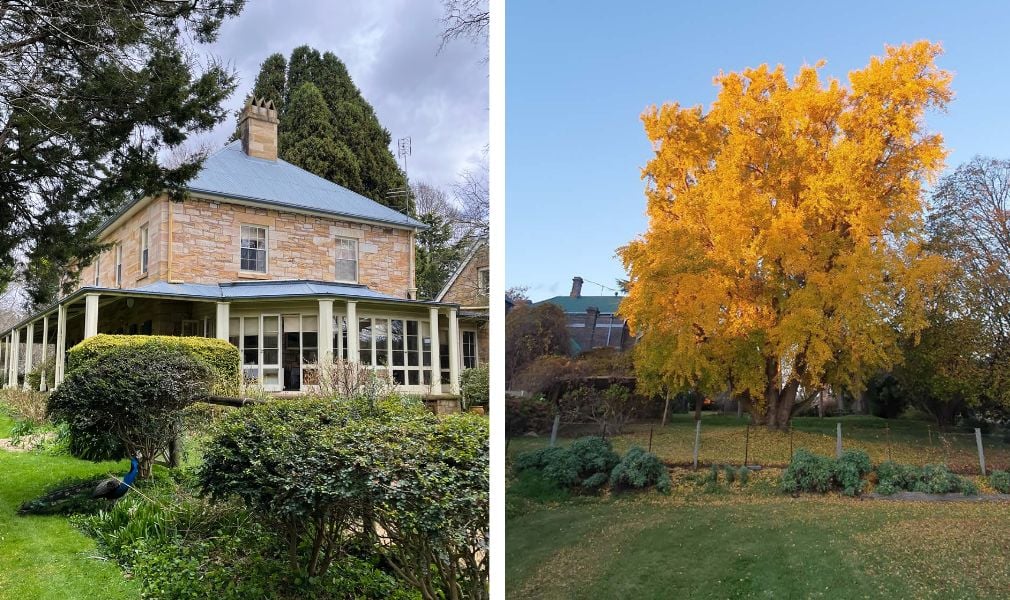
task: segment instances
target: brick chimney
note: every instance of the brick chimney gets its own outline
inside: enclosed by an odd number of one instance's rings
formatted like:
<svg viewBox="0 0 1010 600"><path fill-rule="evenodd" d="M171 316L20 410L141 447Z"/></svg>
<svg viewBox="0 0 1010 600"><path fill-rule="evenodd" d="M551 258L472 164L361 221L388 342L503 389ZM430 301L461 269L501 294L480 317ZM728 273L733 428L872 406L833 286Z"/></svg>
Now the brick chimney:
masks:
<svg viewBox="0 0 1010 600"><path fill-rule="evenodd" d="M571 290L570 295L571 298L580 298L583 281L581 277L577 276L573 277L573 281Z"/></svg>
<svg viewBox="0 0 1010 600"><path fill-rule="evenodd" d="M257 100L250 97L247 101L240 115L239 126L243 152L252 157L273 160L277 160L278 132L278 115L272 101L261 99Z"/></svg>

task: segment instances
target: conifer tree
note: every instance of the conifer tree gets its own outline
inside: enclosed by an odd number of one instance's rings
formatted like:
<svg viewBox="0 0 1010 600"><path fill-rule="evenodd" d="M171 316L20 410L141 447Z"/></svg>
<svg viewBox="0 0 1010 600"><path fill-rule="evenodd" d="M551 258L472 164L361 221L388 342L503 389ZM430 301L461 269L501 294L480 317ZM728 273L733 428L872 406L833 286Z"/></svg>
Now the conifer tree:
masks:
<svg viewBox="0 0 1010 600"><path fill-rule="evenodd" d="M428 300L433 299L443 287L459 264L464 251L463 240L454 240L452 224L436 212L429 212L418 218L430 228L418 232L416 239L415 278L419 299Z"/></svg>
<svg viewBox="0 0 1010 600"><path fill-rule="evenodd" d="M285 112L285 127L280 131L279 154L282 159L347 188L353 189L361 187L360 168L354 155L334 134L331 114L317 86L307 81L291 96Z"/></svg>

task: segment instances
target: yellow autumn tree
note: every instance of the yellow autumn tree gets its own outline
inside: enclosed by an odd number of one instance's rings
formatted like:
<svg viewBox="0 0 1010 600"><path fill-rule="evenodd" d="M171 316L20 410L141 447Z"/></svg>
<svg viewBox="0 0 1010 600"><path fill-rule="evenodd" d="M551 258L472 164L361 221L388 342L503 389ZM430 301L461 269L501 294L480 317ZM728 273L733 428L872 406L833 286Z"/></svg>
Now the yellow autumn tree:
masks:
<svg viewBox="0 0 1010 600"><path fill-rule="evenodd" d="M644 169L649 225L647 232L618 251L629 274L629 291L620 309L641 336L634 355L639 380L652 387L695 388L711 393L726 390L746 399L756 420L776 429L788 425L800 391L815 391L830 383L857 389L869 374L900 361L899 339L925 327L924 310L932 288L945 270L945 262L922 251L925 203L923 187L941 170L946 153L941 135L927 132L923 120L926 110L943 108L951 99L950 74L935 65L941 46L924 41L889 48L862 70L850 72L848 87L833 79L822 81L817 66L804 66L791 82L782 68L761 67L716 76L718 94L709 111L672 104L649 108L641 117L655 154Z"/></svg>

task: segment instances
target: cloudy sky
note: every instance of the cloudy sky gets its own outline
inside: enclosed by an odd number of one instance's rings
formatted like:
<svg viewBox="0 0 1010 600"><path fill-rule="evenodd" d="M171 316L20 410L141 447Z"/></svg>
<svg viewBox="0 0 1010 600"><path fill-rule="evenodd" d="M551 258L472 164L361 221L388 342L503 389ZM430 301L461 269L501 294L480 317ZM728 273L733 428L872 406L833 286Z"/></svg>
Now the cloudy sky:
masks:
<svg viewBox="0 0 1010 600"><path fill-rule="evenodd" d="M453 183L461 171L478 166L488 140L488 66L485 60L487 50L463 39L452 42L439 53L442 9L440 0L364 0L335 2L331 0L249 0L241 15L224 23L216 44L202 48L234 67L240 78L239 86L226 105L231 113L240 108L251 89L262 61L273 52L289 57L292 49L305 43L321 51L332 51L345 63L353 79L393 139L394 153L397 138L411 137L412 151L406 162L411 183L426 182L442 187ZM230 118L209 135L199 139L215 148L224 144L235 128Z"/></svg>

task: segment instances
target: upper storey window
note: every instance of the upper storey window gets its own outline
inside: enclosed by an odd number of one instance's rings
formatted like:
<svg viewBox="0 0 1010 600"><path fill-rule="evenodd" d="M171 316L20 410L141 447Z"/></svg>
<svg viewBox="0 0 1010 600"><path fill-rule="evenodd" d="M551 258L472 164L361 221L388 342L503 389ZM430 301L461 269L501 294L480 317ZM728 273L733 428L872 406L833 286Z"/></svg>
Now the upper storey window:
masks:
<svg viewBox="0 0 1010 600"><path fill-rule="evenodd" d="M140 228L140 271L142 275L146 275L148 273L149 259L149 232L148 225L146 224Z"/></svg>
<svg viewBox="0 0 1010 600"><path fill-rule="evenodd" d="M338 282L358 283L358 240L351 238L336 238L336 260L335 277Z"/></svg>
<svg viewBox="0 0 1010 600"><path fill-rule="evenodd" d="M478 269L478 294L481 296L488 296L490 291L490 273L488 268Z"/></svg>
<svg viewBox="0 0 1010 600"><path fill-rule="evenodd" d="M245 271L263 273L267 273L267 227L248 225L241 225L240 257L240 270Z"/></svg>
<svg viewBox="0 0 1010 600"><path fill-rule="evenodd" d="M117 287L121 288L123 279L123 248L122 243L117 243L115 247L115 283Z"/></svg>

